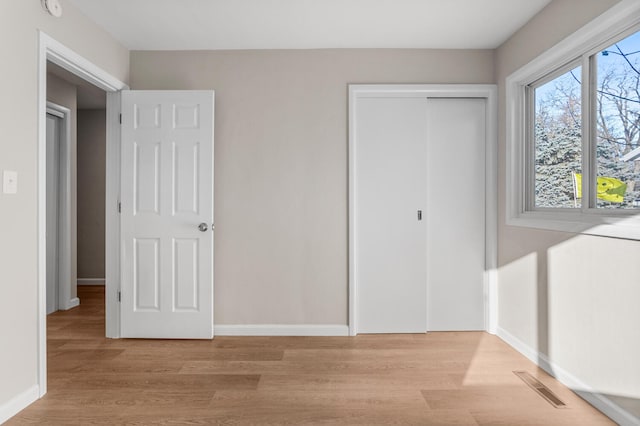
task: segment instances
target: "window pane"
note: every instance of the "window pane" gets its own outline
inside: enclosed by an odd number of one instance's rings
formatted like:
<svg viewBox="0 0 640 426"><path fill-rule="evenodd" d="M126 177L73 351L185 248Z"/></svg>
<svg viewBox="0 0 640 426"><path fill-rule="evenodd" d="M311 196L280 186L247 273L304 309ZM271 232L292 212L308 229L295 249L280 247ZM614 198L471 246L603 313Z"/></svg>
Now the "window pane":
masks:
<svg viewBox="0 0 640 426"><path fill-rule="evenodd" d="M616 209L640 208L640 51L640 33L637 33L605 49L596 56L597 70L597 92L596 96L597 142L596 153L598 176L597 206L601 208Z"/></svg>
<svg viewBox="0 0 640 426"><path fill-rule="evenodd" d="M582 156L581 126L581 66L576 68L540 86L535 88L535 116L534 133L535 155L535 206L547 208L580 208L581 202L575 177L580 177Z"/></svg>

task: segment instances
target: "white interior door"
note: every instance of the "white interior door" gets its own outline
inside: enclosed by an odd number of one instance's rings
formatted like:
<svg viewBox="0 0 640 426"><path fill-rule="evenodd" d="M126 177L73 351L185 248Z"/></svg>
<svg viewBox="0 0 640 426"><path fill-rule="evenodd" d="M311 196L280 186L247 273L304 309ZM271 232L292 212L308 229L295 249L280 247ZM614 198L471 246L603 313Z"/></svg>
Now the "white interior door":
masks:
<svg viewBox="0 0 640 426"><path fill-rule="evenodd" d="M486 99L441 98L428 100L427 175L428 186L427 195L427 285L428 331L484 330L485 212Z"/></svg>
<svg viewBox="0 0 640 426"><path fill-rule="evenodd" d="M424 212L426 204L426 172L427 98L363 98L358 100L355 136L355 277L357 288L357 323L359 333L410 333L426 331L426 222L418 217L420 211Z"/></svg>
<svg viewBox="0 0 640 426"><path fill-rule="evenodd" d="M121 239L122 243L121 320L121 336L145 338L213 338L213 161L214 95L212 91L122 91Z"/></svg>
<svg viewBox="0 0 640 426"><path fill-rule="evenodd" d="M59 269L58 231L59 215L59 154L60 140L61 118L47 113L46 120L46 180L47 184L46 205L46 286L47 294L46 303L47 315L58 310L59 277L58 273Z"/></svg>

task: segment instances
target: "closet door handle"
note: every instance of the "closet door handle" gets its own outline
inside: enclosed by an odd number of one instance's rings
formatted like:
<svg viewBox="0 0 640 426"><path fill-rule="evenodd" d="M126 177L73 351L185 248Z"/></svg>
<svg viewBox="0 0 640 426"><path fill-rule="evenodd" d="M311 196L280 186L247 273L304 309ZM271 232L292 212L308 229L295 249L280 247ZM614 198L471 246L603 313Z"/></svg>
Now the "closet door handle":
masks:
<svg viewBox="0 0 640 426"><path fill-rule="evenodd" d="M421 221L422 219L422 210L418 210L417 213L417 217L418 221Z"/></svg>

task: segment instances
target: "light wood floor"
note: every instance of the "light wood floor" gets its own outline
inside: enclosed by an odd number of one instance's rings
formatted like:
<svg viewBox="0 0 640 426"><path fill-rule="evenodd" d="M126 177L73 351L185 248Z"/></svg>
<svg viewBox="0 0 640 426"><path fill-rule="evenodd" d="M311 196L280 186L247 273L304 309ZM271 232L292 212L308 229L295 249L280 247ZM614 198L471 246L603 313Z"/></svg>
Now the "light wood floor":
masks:
<svg viewBox="0 0 640 426"><path fill-rule="evenodd" d="M48 347L49 393L9 421L9 425L33 423L68 425L115 424L198 424L336 424L359 425L392 424L437 425L598 425L613 424L608 419L497 338L485 333L432 333L425 335L363 335L355 337L218 337L211 341L109 340L104 338L104 299L102 287L79 287L81 306L70 311L51 314L48 319ZM527 370L536 376L569 405L567 409L555 409L513 374L512 370Z"/></svg>

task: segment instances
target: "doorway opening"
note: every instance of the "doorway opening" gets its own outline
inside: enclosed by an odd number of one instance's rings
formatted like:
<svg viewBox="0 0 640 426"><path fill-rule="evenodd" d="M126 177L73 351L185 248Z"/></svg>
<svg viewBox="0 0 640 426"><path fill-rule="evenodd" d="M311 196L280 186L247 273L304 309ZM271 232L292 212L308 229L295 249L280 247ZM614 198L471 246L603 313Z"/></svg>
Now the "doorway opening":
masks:
<svg viewBox="0 0 640 426"><path fill-rule="evenodd" d="M214 91L209 90L173 91L129 91L127 86L41 32L38 98L39 103L38 154L38 229L39 241L38 272L39 396L46 394L47 321L46 317L47 273L56 269L69 271L70 280L57 281L60 288L68 288L68 296L77 299L77 284L98 284L104 275L104 322L98 320L92 333L108 337L196 338L211 339L213 335L213 180ZM46 232L56 225L47 226L47 184L58 185L57 179L47 178L47 133L46 102L53 97L54 78L63 86L71 87L67 108L70 112L69 167L59 167L69 174L68 185L51 191L50 198L58 199L57 192L69 194L68 214L60 215L57 203L50 203L49 211L55 211L69 223L68 230L58 233L69 238L66 247ZM79 96L88 89L99 97L97 110L82 112ZM55 250L48 256L58 262L55 268L47 265L47 240L56 249L62 247L69 259L62 265ZM52 129L50 139L54 145L56 132ZM56 119L50 118L51 128L55 128ZM159 272L164 264L169 270ZM105 148L90 146L101 143ZM49 293L56 291L55 282Z"/></svg>
<svg viewBox="0 0 640 426"><path fill-rule="evenodd" d="M48 60L47 65L46 167L47 191L46 201L47 271L46 285L47 289L47 315L76 307L80 302L77 291L77 285L91 284L105 287L105 174L106 118L106 92L98 88Z"/></svg>
<svg viewBox="0 0 640 426"><path fill-rule="evenodd" d="M119 290L119 247L118 243L119 227L117 204L119 193L119 126L118 119L121 90L128 89L127 85L44 33L39 31L38 83L38 333L38 393L41 398L47 391L47 280L48 273L47 256L47 217L47 183L52 179L47 179L47 133L48 69L54 65L67 72L85 86L106 92L105 179L105 204L102 213L105 217L104 261L106 328L106 337L119 337L117 294ZM58 278L59 299L70 301L77 297L75 291L77 284L77 266L70 260L65 262L65 268L71 276L62 281ZM70 244L77 237L65 231L64 235L69 235L69 247L60 244L60 237L54 246L58 249L61 247L71 254L69 258L74 259ZM74 208L69 207L69 214L63 214L69 222L69 229L73 228L74 220ZM58 209L58 217L62 216Z"/></svg>
<svg viewBox="0 0 640 426"><path fill-rule="evenodd" d="M495 85L349 85L349 335L364 333L409 333L451 330L486 330L494 334L497 326L496 243L496 171L497 146ZM447 204L454 192L468 200L468 206ZM456 166L460 169L456 175L452 174Z"/></svg>

